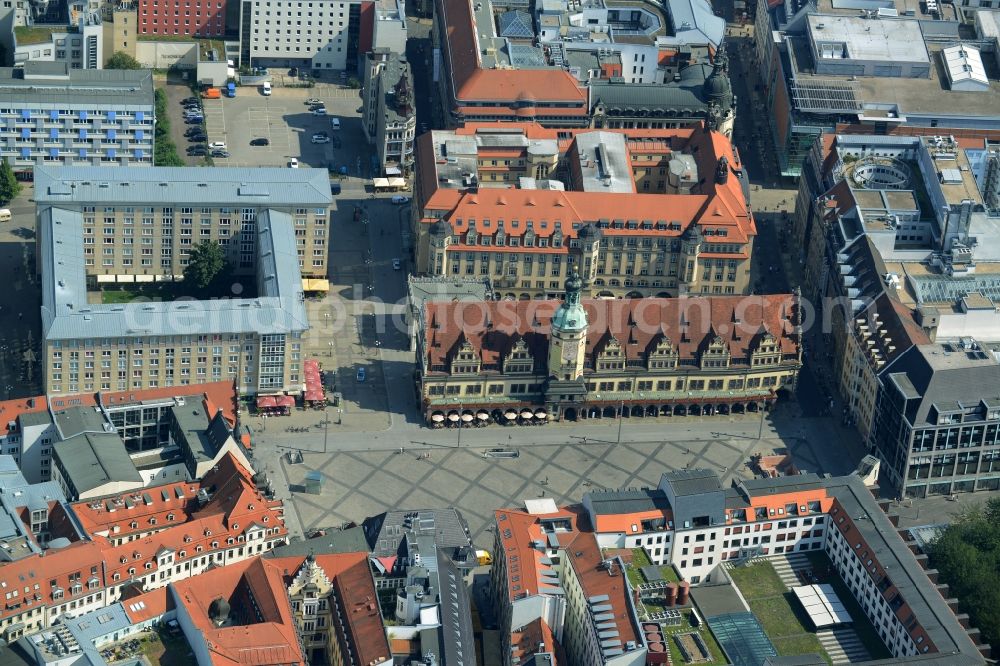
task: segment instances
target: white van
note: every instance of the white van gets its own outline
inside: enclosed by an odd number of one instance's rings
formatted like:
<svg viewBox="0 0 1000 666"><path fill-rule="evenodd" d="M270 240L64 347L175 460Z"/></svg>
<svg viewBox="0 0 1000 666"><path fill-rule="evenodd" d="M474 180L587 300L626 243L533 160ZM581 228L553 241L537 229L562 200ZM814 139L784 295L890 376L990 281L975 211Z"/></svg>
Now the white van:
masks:
<svg viewBox="0 0 1000 666"><path fill-rule="evenodd" d="M340 119L336 117L332 118L331 119L331 125L333 130L338 130L338 132L341 128Z"/></svg>
<svg viewBox="0 0 1000 666"><path fill-rule="evenodd" d="M272 91L271 82L264 82L261 87L261 91L264 96L270 96Z"/></svg>
<svg viewBox="0 0 1000 666"><path fill-rule="evenodd" d="M11 210L3 208L5 209L0 209L0 223L5 222L9 222L12 218Z"/></svg>

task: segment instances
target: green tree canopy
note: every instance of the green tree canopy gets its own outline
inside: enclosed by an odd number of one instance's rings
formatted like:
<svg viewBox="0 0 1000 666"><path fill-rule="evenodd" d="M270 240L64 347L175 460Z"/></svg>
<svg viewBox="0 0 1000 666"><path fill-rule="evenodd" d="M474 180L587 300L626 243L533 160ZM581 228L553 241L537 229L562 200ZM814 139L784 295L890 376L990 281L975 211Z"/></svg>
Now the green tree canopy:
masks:
<svg viewBox="0 0 1000 666"><path fill-rule="evenodd" d="M226 265L225 257L221 246L210 241L203 241L191 250L189 257L189 262L184 271L184 279L190 286L200 289L208 287L223 270Z"/></svg>
<svg viewBox="0 0 1000 666"><path fill-rule="evenodd" d="M949 585L950 594L958 598L961 611L969 613L972 625L980 629L983 640L991 644L995 650L1000 647L1000 587L997 583L1000 577L1000 500L992 499L984 506L973 506L965 511L939 535L928 550L931 566L939 571L939 580Z"/></svg>
<svg viewBox="0 0 1000 666"><path fill-rule="evenodd" d="M5 204L15 198L21 192L21 185L17 180L10 164L5 157L0 164L0 200Z"/></svg>
<svg viewBox="0 0 1000 666"><path fill-rule="evenodd" d="M125 52L117 51L111 57L105 66L105 69L122 70L135 70L143 68L141 64L134 58Z"/></svg>

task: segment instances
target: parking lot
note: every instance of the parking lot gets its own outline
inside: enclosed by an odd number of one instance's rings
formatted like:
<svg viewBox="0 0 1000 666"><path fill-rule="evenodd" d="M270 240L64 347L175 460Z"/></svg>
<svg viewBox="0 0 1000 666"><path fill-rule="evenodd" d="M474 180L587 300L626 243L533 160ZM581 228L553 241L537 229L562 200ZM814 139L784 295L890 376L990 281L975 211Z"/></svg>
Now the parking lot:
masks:
<svg viewBox="0 0 1000 666"><path fill-rule="evenodd" d="M364 139L360 118L360 91L321 82L312 88L292 88L274 87L270 96L264 96L258 87L239 87L235 98L203 100L208 142L224 142L231 157L213 159L217 166L286 166L293 157L304 167L347 169L350 176L369 177L371 148ZM180 85L168 85L168 95L174 138L179 152L189 164L199 164L202 158L185 155L189 143L182 135L189 126L184 124L180 101L191 94L190 88ZM312 115L306 101L311 98L322 100L327 110L327 116ZM313 134L322 132L331 137L331 143L315 144L311 141ZM268 139L269 146L250 146L253 139ZM340 118L341 130L334 130L330 120L335 117Z"/></svg>

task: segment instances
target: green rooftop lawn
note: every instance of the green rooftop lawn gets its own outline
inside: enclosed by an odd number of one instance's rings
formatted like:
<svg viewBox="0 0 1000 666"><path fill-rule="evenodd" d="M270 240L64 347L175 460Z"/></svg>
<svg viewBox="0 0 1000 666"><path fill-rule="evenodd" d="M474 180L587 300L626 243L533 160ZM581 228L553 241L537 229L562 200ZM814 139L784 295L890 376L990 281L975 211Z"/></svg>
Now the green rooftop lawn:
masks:
<svg viewBox="0 0 1000 666"><path fill-rule="evenodd" d="M799 617L791 604L794 602L794 595L790 592L780 595L749 600L750 607L768 636L773 638L797 635L808 631L803 619Z"/></svg>
<svg viewBox="0 0 1000 666"><path fill-rule="evenodd" d="M50 26L18 26L14 28L17 44L22 45L41 44L51 41L51 35L55 32L74 32L74 30L65 26L54 25Z"/></svg>
<svg viewBox="0 0 1000 666"><path fill-rule="evenodd" d="M821 655L827 662L831 661L829 656L823 649L798 601L782 582L770 562L761 561L727 570L730 576L744 597L780 656L791 656L813 653ZM851 592L831 564L825 553L814 551L806 553L818 582L831 584L854 621L852 628L866 648L873 659L888 659L891 655Z"/></svg>
<svg viewBox="0 0 1000 666"><path fill-rule="evenodd" d="M727 572L746 600L779 595L785 593L787 588L781 580L772 565L767 562L755 562L750 564L735 566Z"/></svg>
<svg viewBox="0 0 1000 666"><path fill-rule="evenodd" d="M772 642L779 656L791 656L811 654L819 654L828 664L832 664L832 660L825 652L815 634L801 634L794 636L772 639Z"/></svg>
<svg viewBox="0 0 1000 666"><path fill-rule="evenodd" d="M256 286L253 280L245 279L239 281L243 289L239 295L231 293L219 293L213 289L199 290L190 287L182 281L172 282L110 284L100 285L101 300L102 304L127 304L141 299L155 301L172 301L182 298L189 297L201 300L226 297L251 298L256 297Z"/></svg>

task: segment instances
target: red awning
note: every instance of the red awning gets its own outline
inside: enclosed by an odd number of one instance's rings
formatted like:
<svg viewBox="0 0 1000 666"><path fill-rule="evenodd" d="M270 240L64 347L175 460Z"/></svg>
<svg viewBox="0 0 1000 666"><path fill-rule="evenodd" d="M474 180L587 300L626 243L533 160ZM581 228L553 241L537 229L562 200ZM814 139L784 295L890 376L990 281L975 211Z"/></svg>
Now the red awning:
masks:
<svg viewBox="0 0 1000 666"><path fill-rule="evenodd" d="M324 399L324 394L322 390L318 390L314 389L313 390L307 389L304 396L307 401L314 401L312 402L321 401Z"/></svg>
<svg viewBox="0 0 1000 666"><path fill-rule="evenodd" d="M295 407L295 400L293 396L283 395L276 398L277 406L288 407Z"/></svg>
<svg viewBox="0 0 1000 666"><path fill-rule="evenodd" d="M262 396L257 399L257 408L272 408L278 405L275 396Z"/></svg>

